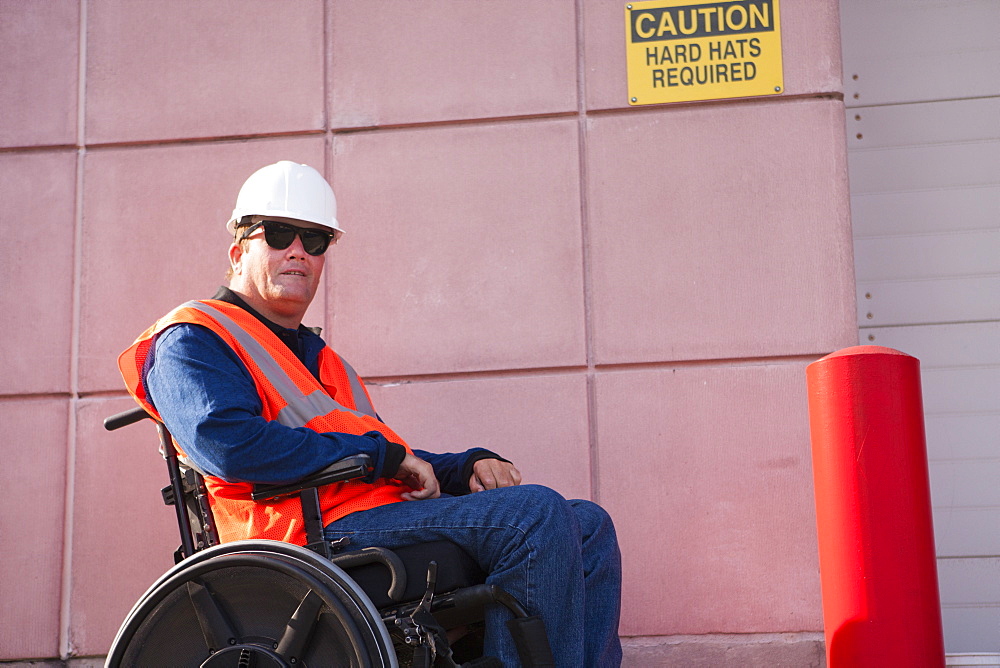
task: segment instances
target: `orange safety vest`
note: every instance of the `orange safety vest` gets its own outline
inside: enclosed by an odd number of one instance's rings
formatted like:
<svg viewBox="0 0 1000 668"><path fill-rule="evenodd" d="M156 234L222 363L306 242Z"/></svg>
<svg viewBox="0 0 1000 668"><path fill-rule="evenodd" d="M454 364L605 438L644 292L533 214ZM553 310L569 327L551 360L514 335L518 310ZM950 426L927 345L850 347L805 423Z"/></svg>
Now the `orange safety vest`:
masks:
<svg viewBox="0 0 1000 668"><path fill-rule="evenodd" d="M237 353L254 379L263 406L262 417L292 427L307 427L319 432L335 432L359 435L376 430L392 442L401 444L411 452L403 440L377 418L369 396L361 380L350 366L328 347L320 352L318 381L278 337L254 316L241 307L217 300L189 301L170 312L142 334L119 358L119 366L129 392L155 419L162 420L146 395L142 377L143 366L155 336L170 326L185 323L201 325L215 332ZM252 483L228 482L218 477L206 475L205 480L216 525L222 542L254 538L272 539L303 545L307 542L301 505L297 495L264 502L251 500ZM397 481L379 479L373 484L351 481L319 487L324 526L351 513L399 501L408 488ZM181 445L174 442L182 462L187 460Z"/></svg>

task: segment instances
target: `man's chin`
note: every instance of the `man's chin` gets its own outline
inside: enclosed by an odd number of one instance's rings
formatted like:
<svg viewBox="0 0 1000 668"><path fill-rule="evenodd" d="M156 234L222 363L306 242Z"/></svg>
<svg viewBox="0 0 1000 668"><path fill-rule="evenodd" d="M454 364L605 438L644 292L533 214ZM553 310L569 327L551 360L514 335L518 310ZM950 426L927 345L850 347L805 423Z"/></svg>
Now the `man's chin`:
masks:
<svg viewBox="0 0 1000 668"><path fill-rule="evenodd" d="M267 301L271 307L277 310L288 312L297 311L304 311L310 304L315 294L315 290L305 288L304 286L275 286L268 296Z"/></svg>

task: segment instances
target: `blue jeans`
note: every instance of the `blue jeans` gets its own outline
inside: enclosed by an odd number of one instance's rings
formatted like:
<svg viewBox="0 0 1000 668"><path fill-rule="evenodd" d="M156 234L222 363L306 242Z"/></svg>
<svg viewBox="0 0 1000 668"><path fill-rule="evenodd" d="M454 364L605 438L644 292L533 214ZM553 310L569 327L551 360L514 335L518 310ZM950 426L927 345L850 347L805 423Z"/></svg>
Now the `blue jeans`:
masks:
<svg viewBox="0 0 1000 668"><path fill-rule="evenodd" d="M349 535L352 547L378 546L391 548L438 539L450 540L468 551L488 575L487 582L503 588L544 621L556 665L574 668L620 666L622 654L618 633L620 609L621 569L619 548L611 519L600 506L585 500L567 500L551 489L533 484L485 491L463 496L396 503L348 515L325 528L329 540ZM516 650L504 623L511 615L502 606L490 606L486 618L486 655L500 658L506 666L519 666Z"/></svg>

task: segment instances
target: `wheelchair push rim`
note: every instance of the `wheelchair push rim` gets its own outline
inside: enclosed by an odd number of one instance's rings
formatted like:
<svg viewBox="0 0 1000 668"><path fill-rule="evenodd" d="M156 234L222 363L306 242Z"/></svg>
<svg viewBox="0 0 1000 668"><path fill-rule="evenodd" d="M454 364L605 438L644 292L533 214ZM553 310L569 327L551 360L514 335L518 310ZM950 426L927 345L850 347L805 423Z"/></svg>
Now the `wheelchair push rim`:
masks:
<svg viewBox="0 0 1000 668"><path fill-rule="evenodd" d="M387 630L367 596L342 569L303 547L275 541L255 540L223 544L195 554L169 570L139 599L119 630L108 656L107 666L133 665L139 655L143 665L160 658L165 666L190 665L211 668L245 665L251 656L257 666L289 666L348 665L397 668L398 664Z"/></svg>

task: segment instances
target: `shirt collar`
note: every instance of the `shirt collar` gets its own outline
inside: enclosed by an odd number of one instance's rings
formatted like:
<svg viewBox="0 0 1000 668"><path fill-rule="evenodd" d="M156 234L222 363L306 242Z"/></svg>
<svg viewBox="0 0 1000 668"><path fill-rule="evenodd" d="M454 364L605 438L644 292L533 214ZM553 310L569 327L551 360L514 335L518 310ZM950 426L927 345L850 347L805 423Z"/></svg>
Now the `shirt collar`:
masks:
<svg viewBox="0 0 1000 668"><path fill-rule="evenodd" d="M317 336L321 336L322 328L317 326L305 326L300 324L297 330L293 330L284 328L263 316L244 301L241 297L226 286L221 286L212 299L232 304L240 307L249 312L276 333L280 331L295 331L312 333Z"/></svg>

